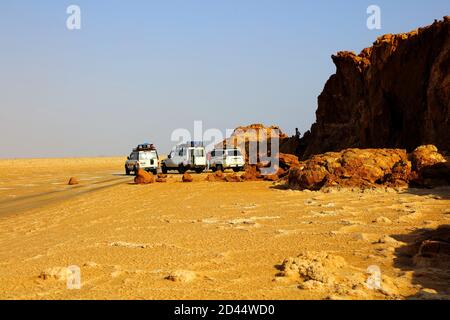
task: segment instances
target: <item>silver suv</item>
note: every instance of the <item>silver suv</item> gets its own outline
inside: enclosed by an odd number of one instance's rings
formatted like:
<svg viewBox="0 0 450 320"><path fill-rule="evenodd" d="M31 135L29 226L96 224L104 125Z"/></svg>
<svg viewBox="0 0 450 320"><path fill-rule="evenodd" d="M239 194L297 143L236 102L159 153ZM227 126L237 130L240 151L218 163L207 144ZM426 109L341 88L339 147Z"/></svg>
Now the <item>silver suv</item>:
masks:
<svg viewBox="0 0 450 320"><path fill-rule="evenodd" d="M155 174L157 173L159 166L159 157L156 148L151 144L143 144L138 146L138 147L133 149L132 153L127 158L125 165L125 173L129 176L132 171L135 175L139 169L142 169Z"/></svg>
<svg viewBox="0 0 450 320"><path fill-rule="evenodd" d="M242 171L245 165L245 161L239 149L235 148L231 148L229 149L214 149L211 153L210 159L209 166L213 171L219 171L217 170L223 171L227 169L232 169L236 172Z"/></svg>

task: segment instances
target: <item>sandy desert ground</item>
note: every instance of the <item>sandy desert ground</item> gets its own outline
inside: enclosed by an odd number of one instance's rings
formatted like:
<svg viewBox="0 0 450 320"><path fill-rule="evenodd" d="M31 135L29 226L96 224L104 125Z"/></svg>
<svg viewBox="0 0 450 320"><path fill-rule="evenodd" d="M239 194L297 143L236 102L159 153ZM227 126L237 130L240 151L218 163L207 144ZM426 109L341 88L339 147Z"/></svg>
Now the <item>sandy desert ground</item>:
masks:
<svg viewBox="0 0 450 320"><path fill-rule="evenodd" d="M123 158L97 158L93 159L64 159L0 160L0 299L372 299L449 298L450 274L446 270L413 266L409 258L402 253L418 231L450 224L450 189L414 190L339 191L328 193L285 190L272 182L223 183L203 181L206 174L194 175L194 183L182 183L180 174L169 175L169 182L146 185L134 185L132 177L123 176ZM82 289L68 291L64 277L64 267L77 264L81 269ZM367 267L377 265L382 272L382 287L377 290L366 287ZM68 186L67 181L73 175L81 181L78 186ZM299 277L298 269L303 270L303 278Z"/></svg>

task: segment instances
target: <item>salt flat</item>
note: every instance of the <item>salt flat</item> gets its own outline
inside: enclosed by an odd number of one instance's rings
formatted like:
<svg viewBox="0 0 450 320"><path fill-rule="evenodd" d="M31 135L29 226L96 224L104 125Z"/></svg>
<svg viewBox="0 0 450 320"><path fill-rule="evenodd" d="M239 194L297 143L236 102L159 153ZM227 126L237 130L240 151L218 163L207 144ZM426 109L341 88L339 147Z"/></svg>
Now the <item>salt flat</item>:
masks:
<svg viewBox="0 0 450 320"><path fill-rule="evenodd" d="M232 183L204 181L205 175L194 175L193 183L181 183L181 175L169 175L168 182L148 185L133 185L131 177L122 175L124 158L0 160L0 298L5 299L326 299L393 299L445 297L450 286L450 276L446 270L415 266L402 249L408 246L418 230L433 229L450 223L450 189L396 191L392 190L321 192L306 192L285 190L270 182L252 182ZM63 277L58 276L58 272L71 265L80 266L82 286L80 290L68 290ZM382 290L366 287L367 267L377 265L382 274ZM76 186L66 186L70 176L76 176L81 183ZM311 271L308 277L294 268L306 265ZM300 260L290 259L301 255Z"/></svg>

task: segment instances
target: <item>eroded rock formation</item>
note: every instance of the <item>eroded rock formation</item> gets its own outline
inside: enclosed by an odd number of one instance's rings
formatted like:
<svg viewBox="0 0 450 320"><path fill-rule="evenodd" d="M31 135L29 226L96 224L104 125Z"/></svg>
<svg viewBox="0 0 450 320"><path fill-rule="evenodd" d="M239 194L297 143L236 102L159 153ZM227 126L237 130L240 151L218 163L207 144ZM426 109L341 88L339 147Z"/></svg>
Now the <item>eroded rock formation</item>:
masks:
<svg viewBox="0 0 450 320"><path fill-rule="evenodd" d="M331 58L336 66L336 74L332 75L318 99L318 108L316 114L316 122L301 140L305 148L298 155L305 159L313 155L333 151L338 151L348 148L399 148L411 151L420 145L434 144L441 150L450 150L450 17L445 17L443 21L437 21L432 25L409 33L393 35L388 34L378 38L372 47L364 49L358 56L352 52L340 52Z"/></svg>

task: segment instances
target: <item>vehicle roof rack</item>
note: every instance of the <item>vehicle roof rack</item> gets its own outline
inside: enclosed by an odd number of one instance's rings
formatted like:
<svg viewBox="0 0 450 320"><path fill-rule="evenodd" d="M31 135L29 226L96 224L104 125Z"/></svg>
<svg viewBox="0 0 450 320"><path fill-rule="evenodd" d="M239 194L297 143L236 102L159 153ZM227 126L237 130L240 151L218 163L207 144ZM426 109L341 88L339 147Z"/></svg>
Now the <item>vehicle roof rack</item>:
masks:
<svg viewBox="0 0 450 320"><path fill-rule="evenodd" d="M151 151L156 150L155 146L153 144L147 143L143 143L145 144L139 144L135 149L134 147L133 151Z"/></svg>

